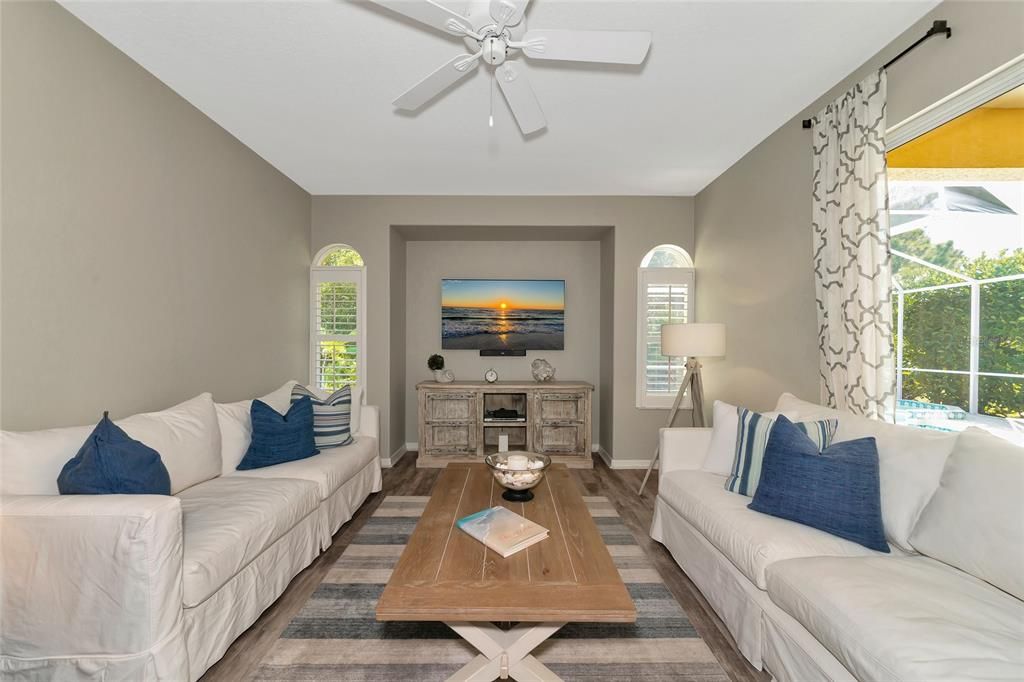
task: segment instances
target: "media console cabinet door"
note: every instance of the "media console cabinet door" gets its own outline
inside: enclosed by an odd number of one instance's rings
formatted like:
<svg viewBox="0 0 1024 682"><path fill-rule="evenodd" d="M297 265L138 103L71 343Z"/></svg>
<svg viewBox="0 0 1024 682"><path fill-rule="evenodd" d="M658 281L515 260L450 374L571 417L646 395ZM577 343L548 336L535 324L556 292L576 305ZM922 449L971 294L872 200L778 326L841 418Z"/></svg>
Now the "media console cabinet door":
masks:
<svg viewBox="0 0 1024 682"><path fill-rule="evenodd" d="M585 440L582 425L574 424L547 424L541 423L536 426L534 441L534 447L537 452L545 454L577 454L585 451Z"/></svg>
<svg viewBox="0 0 1024 682"><path fill-rule="evenodd" d="M479 420L479 394L471 392L431 392L425 394L425 412L424 417L427 422L444 421L475 422Z"/></svg>
<svg viewBox="0 0 1024 682"><path fill-rule="evenodd" d="M567 392L539 391L537 394L536 405L539 421L544 422L564 422L583 423L589 414L587 393L575 391Z"/></svg>
<svg viewBox="0 0 1024 682"><path fill-rule="evenodd" d="M425 450L426 454L437 454L441 455L456 454L475 455L477 451L477 441L476 437L477 429L476 424L457 424L429 423L425 425Z"/></svg>

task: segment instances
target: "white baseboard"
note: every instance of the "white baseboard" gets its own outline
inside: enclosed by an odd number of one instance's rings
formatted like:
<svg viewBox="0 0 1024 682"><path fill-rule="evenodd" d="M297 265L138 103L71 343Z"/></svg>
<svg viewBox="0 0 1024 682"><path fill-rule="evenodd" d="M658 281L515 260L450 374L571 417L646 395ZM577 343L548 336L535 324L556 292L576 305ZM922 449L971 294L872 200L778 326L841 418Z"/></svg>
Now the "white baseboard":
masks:
<svg viewBox="0 0 1024 682"><path fill-rule="evenodd" d="M609 468L618 470L633 469L641 469L646 470L650 463L650 460L636 459L615 459L603 448L599 448L598 454Z"/></svg>
<svg viewBox="0 0 1024 682"><path fill-rule="evenodd" d="M407 443L400 446L387 458L381 458L381 466L384 468L389 468L395 466L404 455L411 450L416 448L409 448L409 445L416 445Z"/></svg>

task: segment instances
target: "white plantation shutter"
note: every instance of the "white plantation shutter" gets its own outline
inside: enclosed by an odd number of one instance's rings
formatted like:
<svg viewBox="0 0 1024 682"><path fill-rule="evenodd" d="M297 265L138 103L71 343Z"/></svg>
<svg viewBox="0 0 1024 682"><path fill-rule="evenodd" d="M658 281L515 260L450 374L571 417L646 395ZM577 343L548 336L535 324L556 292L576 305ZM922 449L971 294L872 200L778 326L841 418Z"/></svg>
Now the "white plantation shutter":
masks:
<svg viewBox="0 0 1024 682"><path fill-rule="evenodd" d="M684 323L692 321L694 279L693 268L640 268L638 280L637 406L649 408L671 407L685 372L685 357L665 357L661 352L660 338L662 325L670 323Z"/></svg>
<svg viewBox="0 0 1024 682"><path fill-rule="evenodd" d="M315 387L331 392L348 384L362 383L364 365L365 314L364 269L360 267L315 267L311 272L311 378Z"/></svg>

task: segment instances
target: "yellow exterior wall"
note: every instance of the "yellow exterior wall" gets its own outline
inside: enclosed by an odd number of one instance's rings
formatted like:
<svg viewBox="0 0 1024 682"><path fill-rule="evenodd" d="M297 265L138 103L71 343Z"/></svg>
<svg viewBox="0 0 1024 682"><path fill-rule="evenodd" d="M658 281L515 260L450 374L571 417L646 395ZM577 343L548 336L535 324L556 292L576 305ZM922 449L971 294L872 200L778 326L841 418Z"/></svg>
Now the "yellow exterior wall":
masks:
<svg viewBox="0 0 1024 682"><path fill-rule="evenodd" d="M977 108L891 151L887 155L889 168L1024 168L1024 109L1012 108Z"/></svg>

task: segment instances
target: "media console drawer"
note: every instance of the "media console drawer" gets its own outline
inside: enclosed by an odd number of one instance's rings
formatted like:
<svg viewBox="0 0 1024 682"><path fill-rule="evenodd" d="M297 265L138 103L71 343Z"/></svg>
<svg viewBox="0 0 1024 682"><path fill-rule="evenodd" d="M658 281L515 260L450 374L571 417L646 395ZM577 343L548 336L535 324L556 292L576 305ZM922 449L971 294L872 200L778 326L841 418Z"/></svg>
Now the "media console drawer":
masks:
<svg viewBox="0 0 1024 682"><path fill-rule="evenodd" d="M444 467L450 462L481 461L485 454L497 451L498 435L508 436L510 450L521 449L550 455L554 461L577 467L591 467L591 419L593 386L584 382L454 382L446 384L428 381L417 385L419 448L417 467Z"/></svg>

